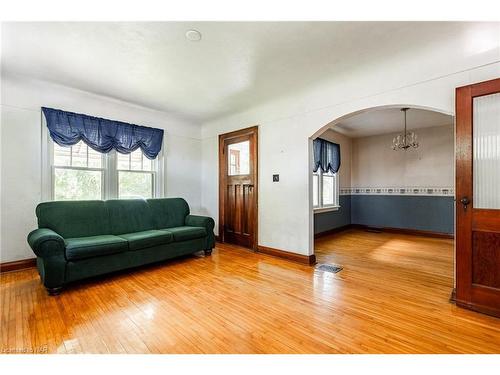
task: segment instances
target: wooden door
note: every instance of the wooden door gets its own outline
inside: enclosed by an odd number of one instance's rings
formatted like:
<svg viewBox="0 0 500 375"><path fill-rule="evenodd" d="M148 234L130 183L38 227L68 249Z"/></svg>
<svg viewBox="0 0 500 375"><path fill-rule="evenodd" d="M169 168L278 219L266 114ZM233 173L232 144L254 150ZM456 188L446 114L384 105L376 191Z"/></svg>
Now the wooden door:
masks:
<svg viewBox="0 0 500 375"><path fill-rule="evenodd" d="M231 243L250 248L255 250L257 245L257 205L258 173L257 169L258 127L252 127L234 132L220 135L219 140L219 236L221 241Z"/></svg>
<svg viewBox="0 0 500 375"><path fill-rule="evenodd" d="M456 92L456 265L456 299L457 305L500 317L500 78L489 81L458 88Z"/></svg>

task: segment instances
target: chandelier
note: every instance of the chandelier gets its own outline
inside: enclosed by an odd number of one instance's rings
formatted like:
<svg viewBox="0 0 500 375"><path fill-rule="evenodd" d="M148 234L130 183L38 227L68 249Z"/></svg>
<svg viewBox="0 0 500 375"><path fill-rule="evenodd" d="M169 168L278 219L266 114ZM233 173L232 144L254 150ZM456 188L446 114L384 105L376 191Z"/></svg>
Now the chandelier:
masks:
<svg viewBox="0 0 500 375"><path fill-rule="evenodd" d="M407 132L407 112L410 108L402 108L401 111L404 112L404 133L400 134L393 138L392 147L393 150L400 150L402 149L406 151L409 147L418 148L419 144L417 141L417 135L413 132Z"/></svg>

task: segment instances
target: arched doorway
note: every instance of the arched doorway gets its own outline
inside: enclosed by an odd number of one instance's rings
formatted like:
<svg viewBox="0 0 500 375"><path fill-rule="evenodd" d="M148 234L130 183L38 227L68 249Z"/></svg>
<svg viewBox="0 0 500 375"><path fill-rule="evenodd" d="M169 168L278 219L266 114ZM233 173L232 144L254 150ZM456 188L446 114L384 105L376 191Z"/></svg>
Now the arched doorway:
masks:
<svg viewBox="0 0 500 375"><path fill-rule="evenodd" d="M404 273L407 278L420 279L419 273L433 275L438 274L444 277L449 285L449 289L453 288L454 237L454 118L451 113L426 107L403 105L386 105L359 110L340 117L324 126L313 134L312 139L321 138L340 145L341 155L341 166L337 174L311 173L310 205L312 214L313 249L318 263L324 263L347 267L363 267L362 262L369 264L372 269L383 269L386 277L397 279ZM404 131L404 113L401 108L407 108L407 130L416 134L415 147L392 149L393 140Z"/></svg>

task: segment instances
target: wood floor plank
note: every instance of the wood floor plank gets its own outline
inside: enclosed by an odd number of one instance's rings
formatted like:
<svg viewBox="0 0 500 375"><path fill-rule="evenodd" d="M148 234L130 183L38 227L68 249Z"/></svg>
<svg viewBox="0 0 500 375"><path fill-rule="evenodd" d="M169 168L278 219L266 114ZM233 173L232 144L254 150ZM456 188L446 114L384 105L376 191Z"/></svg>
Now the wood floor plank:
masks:
<svg viewBox="0 0 500 375"><path fill-rule="evenodd" d="M314 268L226 244L218 244L212 255L208 257L197 255L77 283L65 289L60 296L50 297L42 287L35 269L5 273L0 276L1 351L5 353L24 349L36 351L44 348L51 353L500 353L500 320L456 307L448 301L453 284L453 241L449 240L388 233L372 233L359 230L349 230L316 240L315 249L318 262L342 265L344 270L336 274L320 271Z"/></svg>

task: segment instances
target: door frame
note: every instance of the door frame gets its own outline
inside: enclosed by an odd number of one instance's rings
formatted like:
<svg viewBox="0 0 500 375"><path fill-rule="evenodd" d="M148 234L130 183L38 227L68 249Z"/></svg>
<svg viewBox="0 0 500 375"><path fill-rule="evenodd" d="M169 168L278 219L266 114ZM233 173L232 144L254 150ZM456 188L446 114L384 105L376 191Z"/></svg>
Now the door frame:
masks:
<svg viewBox="0 0 500 375"><path fill-rule="evenodd" d="M258 245L258 193L259 189L258 172L258 142L259 138L258 133L258 125L227 133L221 134L219 136L218 161L219 159L219 219L218 236L220 241L224 243L224 227L225 191L227 172L227 158L224 152L224 145L225 141L244 136L250 135L253 139L251 143L253 146L250 151L252 163L251 164L254 183L255 198L254 209L254 238L252 250L257 251Z"/></svg>
<svg viewBox="0 0 500 375"><path fill-rule="evenodd" d="M473 284L473 246L472 232L474 228L473 212L474 208L473 193L473 98L483 96L498 92L500 87L500 78L460 87L456 89L456 180L456 205L455 209L456 221L455 239L456 247L455 268L456 282L456 305L492 315L500 316L500 309L492 306L491 301L498 298L493 295L494 291L489 287ZM465 211L460 200L466 196L469 200L470 209ZM498 219L492 218L491 219L498 223Z"/></svg>

